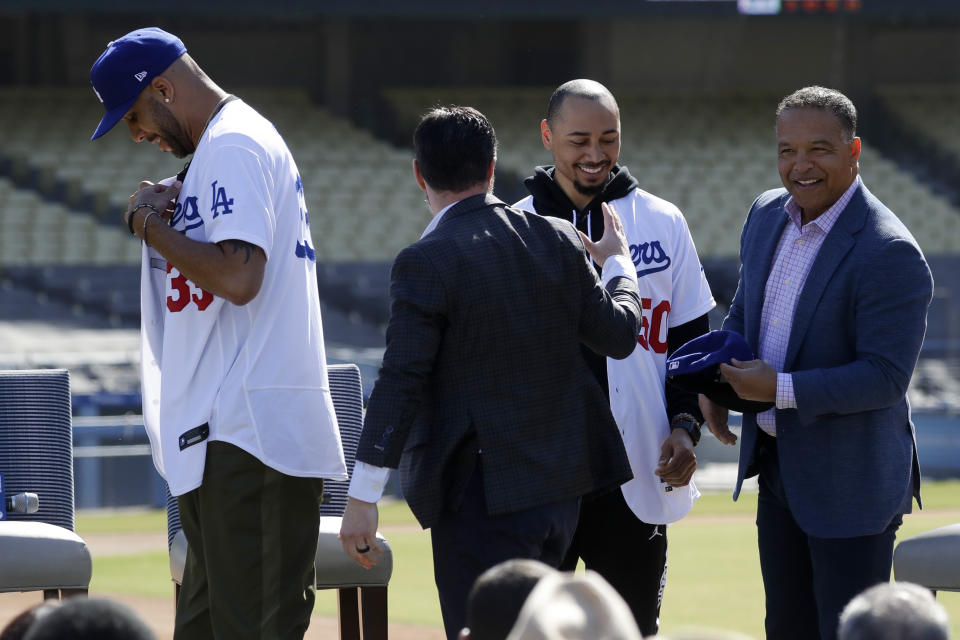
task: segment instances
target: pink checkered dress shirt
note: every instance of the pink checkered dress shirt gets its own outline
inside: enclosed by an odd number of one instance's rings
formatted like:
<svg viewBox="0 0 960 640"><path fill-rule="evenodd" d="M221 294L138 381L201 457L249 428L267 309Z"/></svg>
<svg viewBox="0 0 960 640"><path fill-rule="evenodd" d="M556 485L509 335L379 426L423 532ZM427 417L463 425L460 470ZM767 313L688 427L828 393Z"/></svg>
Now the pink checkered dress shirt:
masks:
<svg viewBox="0 0 960 640"><path fill-rule="evenodd" d="M783 371L796 304L812 266L826 237L862 182L858 175L851 185L834 204L814 220L801 227L801 211L791 195L784 208L790 220L784 229L776 251L772 267L766 285L761 320L758 357L768 363L778 372L777 381L776 408L782 409L797 408L792 375ZM770 435L776 436L775 408L757 414L758 426Z"/></svg>

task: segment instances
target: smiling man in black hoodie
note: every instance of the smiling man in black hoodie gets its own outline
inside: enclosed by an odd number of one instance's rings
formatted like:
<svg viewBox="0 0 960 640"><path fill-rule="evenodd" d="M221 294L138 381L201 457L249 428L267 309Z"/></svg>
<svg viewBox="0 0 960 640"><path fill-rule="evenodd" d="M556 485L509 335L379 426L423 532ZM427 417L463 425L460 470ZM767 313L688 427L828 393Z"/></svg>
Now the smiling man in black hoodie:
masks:
<svg viewBox="0 0 960 640"><path fill-rule="evenodd" d="M703 420L696 395L665 384L666 357L687 341L709 331L707 314L715 304L682 213L672 204L640 189L637 180L618 162L620 147L620 113L615 99L603 85L591 80L579 79L562 84L551 97L546 118L541 123L542 143L553 154L554 166L539 167L525 183L531 195L514 206L569 221L594 241L603 234L602 203L609 203L620 215L636 268L643 306L643 327L633 354L622 361L608 360L582 345L583 356L607 393L635 475L617 491L585 499L573 543L561 568L573 571L579 559L606 578L627 601L644 636L658 633L659 611L666 579L667 538L666 524L683 518L700 495L691 479L697 464L694 450ZM629 553L611 541L618 539L630 540Z"/></svg>

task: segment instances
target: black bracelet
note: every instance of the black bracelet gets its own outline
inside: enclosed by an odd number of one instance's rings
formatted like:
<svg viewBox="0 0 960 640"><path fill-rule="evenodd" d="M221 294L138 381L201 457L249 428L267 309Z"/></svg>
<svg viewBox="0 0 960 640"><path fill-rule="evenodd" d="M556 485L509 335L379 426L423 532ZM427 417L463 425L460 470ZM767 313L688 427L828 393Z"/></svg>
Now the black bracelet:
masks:
<svg viewBox="0 0 960 640"><path fill-rule="evenodd" d="M130 233L135 236L136 235L133 228L133 219L136 212L141 208L148 208L158 215L161 215L157 208L153 205L148 203L142 203L135 206L128 217L127 222Z"/></svg>
<svg viewBox="0 0 960 640"><path fill-rule="evenodd" d="M673 417L670 424L671 430L679 428L687 431L694 446L698 444L701 434L701 425L692 414L682 413Z"/></svg>

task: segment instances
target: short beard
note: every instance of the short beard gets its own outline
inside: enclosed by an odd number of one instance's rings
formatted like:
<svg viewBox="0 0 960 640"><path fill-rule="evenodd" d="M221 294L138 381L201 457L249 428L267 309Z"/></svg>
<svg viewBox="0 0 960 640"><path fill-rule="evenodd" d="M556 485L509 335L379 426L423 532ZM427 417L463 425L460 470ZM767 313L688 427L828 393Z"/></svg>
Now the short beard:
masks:
<svg viewBox="0 0 960 640"><path fill-rule="evenodd" d="M151 116L156 124L159 136L170 146L172 154L178 158L183 158L195 151L194 145L181 126L168 108L155 99L150 99Z"/></svg>
<svg viewBox="0 0 960 640"><path fill-rule="evenodd" d="M577 181L572 181L575 188L580 194L593 196L602 192L608 181L604 181L604 182L594 186L587 186Z"/></svg>

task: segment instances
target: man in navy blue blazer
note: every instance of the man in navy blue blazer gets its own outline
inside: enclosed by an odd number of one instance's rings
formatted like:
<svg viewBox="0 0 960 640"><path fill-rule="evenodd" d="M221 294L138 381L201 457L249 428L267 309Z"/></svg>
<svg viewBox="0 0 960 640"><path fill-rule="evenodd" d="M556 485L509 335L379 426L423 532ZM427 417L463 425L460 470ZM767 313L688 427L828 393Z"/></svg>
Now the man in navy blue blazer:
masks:
<svg viewBox="0 0 960 640"><path fill-rule="evenodd" d="M861 141L856 136L856 110L848 98L835 90L807 86L782 99L776 113L779 174L785 188L764 192L751 208L741 234L740 281L723 328L743 334L758 359L721 365L721 373L743 399L777 403L770 411L744 414L735 500L744 478L759 474L758 545L766 598L766 638L771 639L836 639L838 616L848 601L869 586L889 580L895 535L915 496L920 504L920 472L906 391L920 351L934 283L920 248L900 220L867 189L857 172ZM727 427L727 411L701 395L701 406L713 434L729 445L737 441Z"/></svg>

